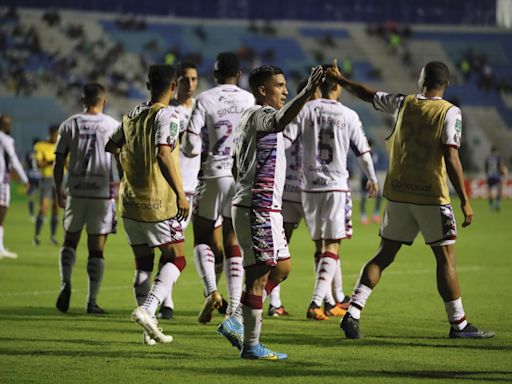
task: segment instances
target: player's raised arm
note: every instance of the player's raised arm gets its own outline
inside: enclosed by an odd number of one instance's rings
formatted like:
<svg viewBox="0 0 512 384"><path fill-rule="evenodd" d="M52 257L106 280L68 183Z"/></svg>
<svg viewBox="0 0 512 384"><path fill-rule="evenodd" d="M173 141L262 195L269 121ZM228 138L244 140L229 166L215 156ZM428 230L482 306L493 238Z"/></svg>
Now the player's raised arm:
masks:
<svg viewBox="0 0 512 384"><path fill-rule="evenodd" d="M326 81L335 81L339 83L342 87L355 96L362 100L367 102L372 103L374 96L378 91L365 85L354 81L347 78L342 75L337 66L337 59L333 59L333 65L326 72Z"/></svg>
<svg viewBox="0 0 512 384"><path fill-rule="evenodd" d="M315 92L322 79L324 74L321 65L313 68L308 79L308 83L300 93L288 103L283 106L276 114L276 128L281 131L295 119L304 105Z"/></svg>

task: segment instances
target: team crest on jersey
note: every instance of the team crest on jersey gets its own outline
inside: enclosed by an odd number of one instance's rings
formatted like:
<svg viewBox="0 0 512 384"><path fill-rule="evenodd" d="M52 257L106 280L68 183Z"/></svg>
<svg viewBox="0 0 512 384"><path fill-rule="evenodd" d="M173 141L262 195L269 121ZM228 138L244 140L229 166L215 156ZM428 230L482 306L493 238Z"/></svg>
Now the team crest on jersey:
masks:
<svg viewBox="0 0 512 384"><path fill-rule="evenodd" d="M179 129L179 125L175 122L171 122L170 127L170 131L172 136L177 136Z"/></svg>

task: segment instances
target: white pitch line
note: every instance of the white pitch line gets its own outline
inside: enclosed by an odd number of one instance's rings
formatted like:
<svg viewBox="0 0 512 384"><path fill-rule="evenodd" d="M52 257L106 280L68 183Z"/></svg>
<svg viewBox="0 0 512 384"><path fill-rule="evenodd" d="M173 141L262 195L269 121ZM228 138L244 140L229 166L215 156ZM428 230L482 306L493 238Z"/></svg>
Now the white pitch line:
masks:
<svg viewBox="0 0 512 384"><path fill-rule="evenodd" d="M0 293L0 298L4 297L27 296L50 295L54 295L59 293L59 290L38 290L40 291L18 292L12 292ZM393 269L385 271L384 275L396 275L427 274L431 274L435 273L435 268L430 269L402 270L393 271ZM101 287L102 291L131 290L132 286L130 285L124 285L122 286L105 286ZM479 271L483 269L479 266L465 266L457 268L458 272L468 272ZM181 286L185 285L186 286L201 285L200 281L193 282L185 282L177 283ZM359 274L348 274L343 277L355 278L359 276ZM73 289L73 292L86 292L88 289L77 288L79 289Z"/></svg>

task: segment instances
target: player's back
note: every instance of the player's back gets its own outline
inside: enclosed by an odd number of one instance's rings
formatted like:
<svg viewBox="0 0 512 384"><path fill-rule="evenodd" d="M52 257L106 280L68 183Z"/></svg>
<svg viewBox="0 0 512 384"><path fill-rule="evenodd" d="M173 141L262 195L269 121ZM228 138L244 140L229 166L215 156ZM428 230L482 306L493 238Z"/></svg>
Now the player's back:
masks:
<svg viewBox="0 0 512 384"><path fill-rule="evenodd" d="M348 181L347 158L349 149L353 150L357 155L369 150L368 144L357 113L336 100L318 99L307 103L300 115L301 119L301 133L303 149L303 182L303 190L348 190Z"/></svg>
<svg viewBox="0 0 512 384"><path fill-rule="evenodd" d="M110 193L112 177L112 161L111 154L105 151L105 146L112 134L119 124L117 120L105 114L89 114L81 113L72 116L62 123L60 130L59 146L66 146L70 155L68 188L71 196L94 197L110 197Z"/></svg>
<svg viewBox="0 0 512 384"><path fill-rule="evenodd" d="M254 105L254 98L252 94L232 84L223 84L203 92L198 97L189 125L190 130L200 133L202 141L200 178L231 176L232 161L232 155L234 147L234 132L244 111Z"/></svg>

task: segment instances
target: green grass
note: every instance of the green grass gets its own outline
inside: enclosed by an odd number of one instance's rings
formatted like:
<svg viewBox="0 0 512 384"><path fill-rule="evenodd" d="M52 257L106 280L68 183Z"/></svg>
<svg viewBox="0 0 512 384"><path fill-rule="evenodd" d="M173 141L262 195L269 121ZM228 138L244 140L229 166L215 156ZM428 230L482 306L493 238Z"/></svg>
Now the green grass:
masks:
<svg viewBox="0 0 512 384"><path fill-rule="evenodd" d="M110 313L103 317L85 316L84 309L87 284L85 265L87 255L82 238L73 275L73 290L70 313L65 315L57 312L54 306L59 287L58 248L49 244L48 225L44 228L42 245L36 248L32 244L33 225L29 221L24 202L18 201L11 206L5 225L5 241L8 248L19 253L18 260L0 259L0 383L179 383L245 383L265 379L284 383L327 382L403 383L418 382L512 382L512 293L510 282L512 261L510 244L512 201L505 201L501 214L489 213L485 201L474 201L475 219L471 228L459 229L458 266L465 309L471 321L482 327L496 329L497 337L490 340L450 340L443 304L436 291L434 258L420 237L412 247L404 247L369 300L361 322L365 339L357 341L346 340L341 333L336 318L323 322L306 321L305 314L312 292L313 281L312 264L313 246L303 225L296 231L291 243L293 270L282 289L283 301L292 316L286 319L264 318L262 341L274 349L288 353L289 359L283 362L257 362L240 360L234 348L216 332L219 315L208 326L198 325L196 318L202 302L201 285L193 263L190 241L187 245L188 266L175 287L175 321L162 325L176 340L171 344L149 347L141 345L141 329L128 318L134 305L131 287L134 267L133 257L123 230L109 238L106 249L106 270L99 302ZM377 225L362 226L354 219L354 239L342 243L343 278L346 292L350 292L363 263L374 254L379 241ZM186 234L192 241L190 228ZM225 293L225 282L220 288Z"/></svg>

